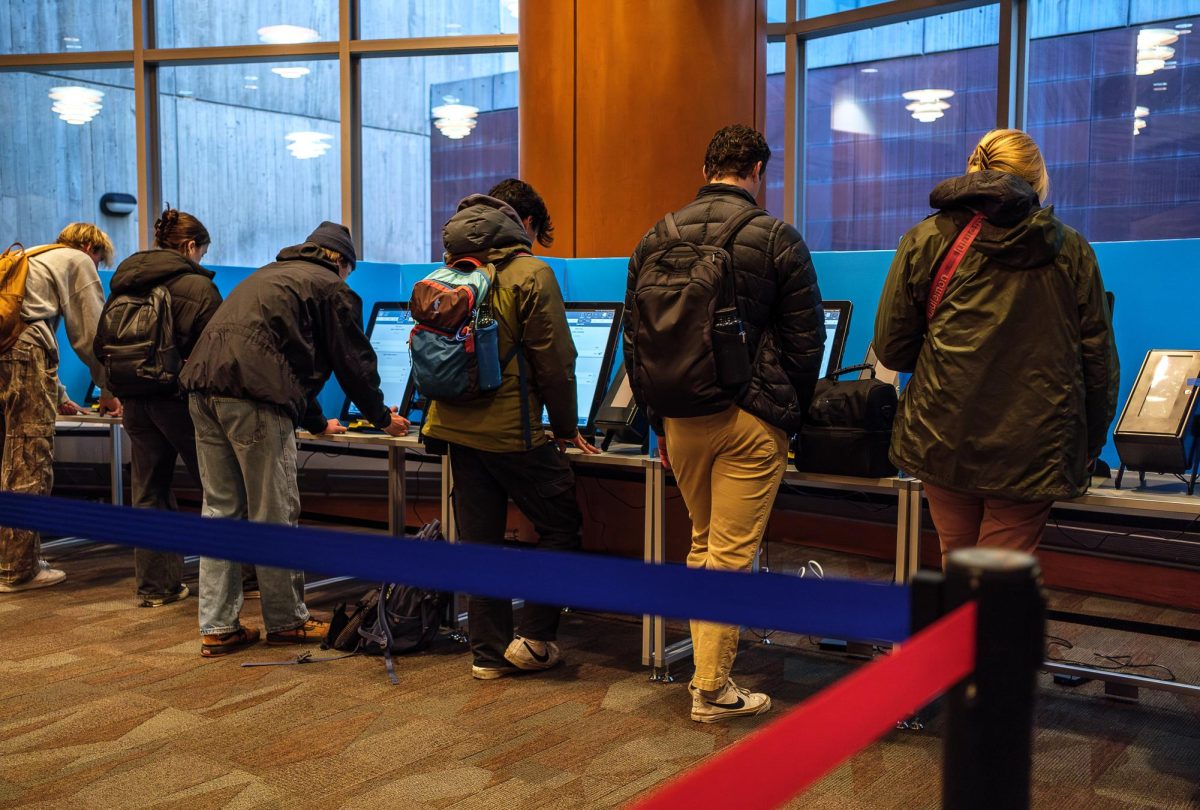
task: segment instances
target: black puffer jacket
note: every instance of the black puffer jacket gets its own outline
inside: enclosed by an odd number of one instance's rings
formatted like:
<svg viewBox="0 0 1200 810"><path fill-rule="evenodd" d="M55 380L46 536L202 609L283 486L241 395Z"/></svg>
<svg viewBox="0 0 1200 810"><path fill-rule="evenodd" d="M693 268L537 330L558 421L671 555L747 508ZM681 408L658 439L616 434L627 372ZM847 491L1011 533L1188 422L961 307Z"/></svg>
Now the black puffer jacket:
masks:
<svg viewBox="0 0 1200 810"><path fill-rule="evenodd" d="M799 430L819 377L825 337L821 296L810 254L797 229L767 214L752 219L734 238L732 253L739 312L746 325L748 344L758 346L751 381L735 404L771 424L793 433ZM742 209L757 205L751 194L737 186L715 183L702 186L695 201L674 215L683 238L700 245ZM627 283L624 349L626 358L632 356L633 329L629 315L638 274L645 258L657 249L658 239L652 227L631 256ZM655 430L661 433L661 421L650 413ZM733 398L713 413L734 404Z"/></svg>
<svg viewBox="0 0 1200 810"><path fill-rule="evenodd" d="M174 324L174 341L181 358L187 360L197 340L222 302L221 296L213 281L214 273L175 251L162 249L154 249L135 253L122 261L115 271L110 283L110 297L126 294L145 294L155 287L164 285L171 296L171 312ZM95 345L95 349L98 353L101 346Z"/></svg>
<svg viewBox="0 0 1200 810"><path fill-rule="evenodd" d="M275 262L258 270L236 287L216 312L196 346L180 378L182 389L276 404L291 415L295 423L315 433L324 431L327 421L316 398L332 372L364 416L380 429L391 423L380 387L376 356L362 329L362 301L339 276L337 266L326 259L318 246L306 243L281 250Z"/></svg>
<svg viewBox="0 0 1200 810"><path fill-rule="evenodd" d="M1096 257L1089 244L1040 203L1031 186L1014 175L985 170L944 181L934 189L929 202L940 211L911 229L899 243L881 299L875 325L875 351L886 367L914 373L902 395L892 436L891 458L903 470L930 483L966 493L1032 502L1077 497L1087 489L1087 462L1101 453L1116 406L1119 368L1108 305ZM985 214L984 226L947 286L943 300L927 325L925 311L932 275L974 210Z"/></svg>

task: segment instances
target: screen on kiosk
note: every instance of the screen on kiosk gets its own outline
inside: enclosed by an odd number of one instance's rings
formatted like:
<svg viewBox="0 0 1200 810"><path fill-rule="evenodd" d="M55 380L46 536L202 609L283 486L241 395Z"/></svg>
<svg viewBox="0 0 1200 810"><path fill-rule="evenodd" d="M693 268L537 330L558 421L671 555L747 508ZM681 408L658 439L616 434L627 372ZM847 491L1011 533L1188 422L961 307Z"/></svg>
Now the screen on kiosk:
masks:
<svg viewBox="0 0 1200 810"><path fill-rule="evenodd" d="M379 309L373 322L368 336L378 360L378 369L385 404L390 407L400 405L405 393L411 367L408 339L414 325L412 315L407 308ZM352 418L361 417L358 408L351 402L347 415Z"/></svg>
<svg viewBox="0 0 1200 810"><path fill-rule="evenodd" d="M568 310L566 314L569 328L578 354L575 368L577 391L577 425L582 428L588 424L592 406L595 401L598 386L606 385L608 381L600 379L605 359L609 350L609 342L616 313L612 308L591 310ZM543 424L549 424L548 414L544 408L542 418Z"/></svg>

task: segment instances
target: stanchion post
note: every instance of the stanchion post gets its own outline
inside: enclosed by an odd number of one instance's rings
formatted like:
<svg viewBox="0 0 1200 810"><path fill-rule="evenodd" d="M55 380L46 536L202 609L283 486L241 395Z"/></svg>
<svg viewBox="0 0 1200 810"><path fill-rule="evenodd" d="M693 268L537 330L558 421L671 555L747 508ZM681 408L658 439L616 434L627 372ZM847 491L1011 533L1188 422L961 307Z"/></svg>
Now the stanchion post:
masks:
<svg viewBox="0 0 1200 810"><path fill-rule="evenodd" d="M950 553L946 573L946 606L948 611L973 599L977 604L976 666L973 674L951 690L948 708L943 771L943 808L954 810L983 807L1004 810L1030 807L1033 714L1037 672L1043 657L1045 606L1040 569L1033 556L1002 549L970 548Z"/></svg>

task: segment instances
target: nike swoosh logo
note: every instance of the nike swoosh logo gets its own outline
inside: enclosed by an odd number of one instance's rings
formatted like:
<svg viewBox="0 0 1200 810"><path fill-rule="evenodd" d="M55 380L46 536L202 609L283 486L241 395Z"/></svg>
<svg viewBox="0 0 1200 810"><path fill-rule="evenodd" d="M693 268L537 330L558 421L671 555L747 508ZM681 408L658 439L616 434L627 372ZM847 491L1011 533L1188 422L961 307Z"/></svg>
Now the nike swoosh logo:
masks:
<svg viewBox="0 0 1200 810"><path fill-rule="evenodd" d="M550 656L548 648L546 653L539 655L526 640L524 646L530 654L537 662L542 663L548 662Z"/></svg>
<svg viewBox="0 0 1200 810"><path fill-rule="evenodd" d="M739 696L736 701L737 702L724 704L711 701L705 701L711 706L723 709L727 709L734 710L742 708L745 706L745 702L743 698Z"/></svg>

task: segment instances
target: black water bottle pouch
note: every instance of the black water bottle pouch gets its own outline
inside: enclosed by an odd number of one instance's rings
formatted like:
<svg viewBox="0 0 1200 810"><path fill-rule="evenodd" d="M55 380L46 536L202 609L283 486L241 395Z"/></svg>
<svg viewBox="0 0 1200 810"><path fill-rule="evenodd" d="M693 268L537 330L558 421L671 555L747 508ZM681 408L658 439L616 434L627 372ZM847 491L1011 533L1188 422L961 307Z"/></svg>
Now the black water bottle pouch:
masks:
<svg viewBox="0 0 1200 810"><path fill-rule="evenodd" d="M717 378L722 386L731 388L743 386L751 380L752 369L744 325L735 307L727 307L716 311L712 331L712 342Z"/></svg>

